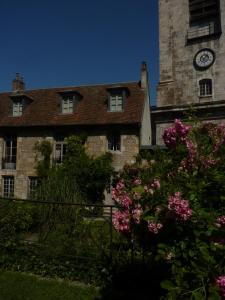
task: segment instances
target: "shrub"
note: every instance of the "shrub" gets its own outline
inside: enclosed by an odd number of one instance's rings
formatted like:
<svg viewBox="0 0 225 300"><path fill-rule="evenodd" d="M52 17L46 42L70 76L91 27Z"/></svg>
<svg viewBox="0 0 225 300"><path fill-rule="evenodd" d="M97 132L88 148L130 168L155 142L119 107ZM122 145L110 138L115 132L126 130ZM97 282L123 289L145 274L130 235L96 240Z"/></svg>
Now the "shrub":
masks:
<svg viewBox="0 0 225 300"><path fill-rule="evenodd" d="M224 213L225 203L225 126L210 123L189 125L183 123L179 120L175 120L174 125L164 131L163 137L168 151L157 150L153 155L147 155L148 162L140 162L132 166L126 166L118 178L115 187L112 192L112 196L119 209L114 215L113 221L115 228L129 239L133 239L140 245L144 252L151 256L151 264L163 264L167 271L161 279L161 286L168 291L166 299L220 299L219 292L224 293L223 279L225 272L225 261L224 257L225 245L224 235L225 231Z"/></svg>

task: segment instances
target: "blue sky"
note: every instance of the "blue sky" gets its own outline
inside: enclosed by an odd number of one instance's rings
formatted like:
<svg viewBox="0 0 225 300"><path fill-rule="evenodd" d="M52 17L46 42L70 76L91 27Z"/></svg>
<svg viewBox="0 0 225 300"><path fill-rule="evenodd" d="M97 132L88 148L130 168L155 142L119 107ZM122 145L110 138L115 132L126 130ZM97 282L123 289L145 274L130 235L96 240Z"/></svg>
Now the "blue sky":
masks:
<svg viewBox="0 0 225 300"><path fill-rule="evenodd" d="M25 80L27 89L46 88L50 87L93 84L99 83L132 81L139 80L141 62L146 60L149 69L152 104L155 104L155 91L158 80L158 39L157 0L51 0L0 0L0 39L1 43L0 70L0 92L11 90L11 84L16 72L21 73Z"/></svg>

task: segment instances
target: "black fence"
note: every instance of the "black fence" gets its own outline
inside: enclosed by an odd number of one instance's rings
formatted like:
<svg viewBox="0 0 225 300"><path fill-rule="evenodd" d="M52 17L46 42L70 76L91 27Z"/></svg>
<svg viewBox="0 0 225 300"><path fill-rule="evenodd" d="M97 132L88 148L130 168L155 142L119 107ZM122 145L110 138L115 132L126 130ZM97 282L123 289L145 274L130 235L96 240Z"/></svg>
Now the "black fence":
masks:
<svg viewBox="0 0 225 300"><path fill-rule="evenodd" d="M111 205L67 203L65 202L23 200L19 199L0 199L0 268L33 272L42 275L48 275L72 279L86 279L90 281L100 273L110 269L113 264L121 263L124 260L133 259L134 253L134 248L129 241L120 236L114 229L112 223L113 213L116 208Z"/></svg>

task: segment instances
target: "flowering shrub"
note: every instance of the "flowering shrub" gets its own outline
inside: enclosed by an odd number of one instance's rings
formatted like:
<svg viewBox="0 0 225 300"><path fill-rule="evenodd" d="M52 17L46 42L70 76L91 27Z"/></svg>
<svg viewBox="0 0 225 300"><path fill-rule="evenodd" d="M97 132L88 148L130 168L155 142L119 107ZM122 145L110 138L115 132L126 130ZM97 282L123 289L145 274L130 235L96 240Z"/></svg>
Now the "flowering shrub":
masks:
<svg viewBox="0 0 225 300"><path fill-rule="evenodd" d="M169 211L171 211L178 220L186 221L187 220L192 216L192 211L189 207L189 203L188 200L185 200L181 199L181 194L180 192L176 192L174 195L169 197L169 202L168 207Z"/></svg>
<svg viewBox="0 0 225 300"><path fill-rule="evenodd" d="M216 279L216 283L219 289L221 297L224 298L225 298L225 276L220 276Z"/></svg>
<svg viewBox="0 0 225 300"><path fill-rule="evenodd" d="M218 299L225 297L225 267L225 213L225 126L221 124L205 123L185 124L179 120L175 120L174 125L166 129L163 136L168 151L157 150L153 153L143 153L144 164L139 158L139 162L131 166L126 166L116 180L117 182L112 192L112 197L118 207L118 211L114 213L113 222L114 227L128 239L133 241L151 257L151 263L163 265L167 271L161 281L161 287L167 290L167 299Z"/></svg>

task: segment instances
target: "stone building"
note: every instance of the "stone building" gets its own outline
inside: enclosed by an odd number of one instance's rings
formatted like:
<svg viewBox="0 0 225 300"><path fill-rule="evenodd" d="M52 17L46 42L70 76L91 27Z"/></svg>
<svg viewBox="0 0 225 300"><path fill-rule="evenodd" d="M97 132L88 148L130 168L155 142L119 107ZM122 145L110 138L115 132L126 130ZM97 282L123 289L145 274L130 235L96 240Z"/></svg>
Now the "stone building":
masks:
<svg viewBox="0 0 225 300"><path fill-rule="evenodd" d="M184 117L191 105L203 120L214 120L218 122L225 119L225 0L159 0L159 34L160 62L160 79L157 90L157 107L152 107L151 111L152 129L152 138L153 144L162 144L161 136L164 128L171 124L172 120L177 117Z"/></svg>
<svg viewBox="0 0 225 300"><path fill-rule="evenodd" d="M13 92L0 93L0 163L1 195L5 197L28 198L30 193L35 189L38 179L35 170L35 161L36 153L34 149L35 143L45 139L51 142L53 149L52 160L58 163L62 162L65 151L64 137L74 134L87 133L86 149L89 154L97 156L109 150L113 155L113 165L116 170L120 169L127 163L132 163L141 146L150 144L150 123L148 79L146 66L143 62L140 82L129 82L114 84L105 84L90 86L81 86L32 90L26 90L23 79L18 73L13 83Z"/></svg>

